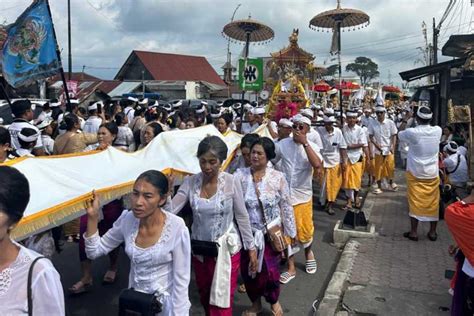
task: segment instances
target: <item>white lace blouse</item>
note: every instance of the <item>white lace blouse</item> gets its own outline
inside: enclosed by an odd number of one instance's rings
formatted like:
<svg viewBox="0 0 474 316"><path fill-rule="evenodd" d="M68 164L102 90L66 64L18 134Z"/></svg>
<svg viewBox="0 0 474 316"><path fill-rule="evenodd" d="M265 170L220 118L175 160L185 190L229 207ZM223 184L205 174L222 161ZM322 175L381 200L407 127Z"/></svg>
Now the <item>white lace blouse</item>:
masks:
<svg viewBox="0 0 474 316"><path fill-rule="evenodd" d="M129 278L129 287L145 293L155 293L163 305L163 311L158 315L189 315L190 304L188 290L190 279L190 269L191 255L189 233L182 219L176 215L166 212L166 219L161 236L157 243L147 248L140 248L135 242L139 227L139 221L131 211L124 211L107 233L101 237L97 233L90 237L84 236L87 257L93 259L107 254L124 242L126 252L131 262Z"/></svg>
<svg viewBox="0 0 474 316"><path fill-rule="evenodd" d="M31 264L34 259L41 255L17 243L15 243L20 249L19 253L15 261L8 267L0 272L0 315L28 315L27 292L27 282L29 269ZM49 259L41 259L35 263L32 281L33 315L64 315L65 311L63 289L60 281L60 277Z"/></svg>
<svg viewBox="0 0 474 316"><path fill-rule="evenodd" d="M283 225L285 235L292 237L296 237L296 228L293 208L290 199L289 186L283 173L268 167L264 176L261 181L257 183L261 202L265 210L265 219L268 224L277 221ZM248 211L251 225L254 230L262 230L264 226L262 211L258 201L250 168L242 168L237 170L234 176L241 182L247 210Z"/></svg>
<svg viewBox="0 0 474 316"><path fill-rule="evenodd" d="M249 217L244 202L242 190L240 182L235 180L234 176L224 172L220 172L218 179L217 191L215 195L209 199L200 198L203 177L201 173L185 178L177 193L172 199L170 207L172 213L177 214L186 204L189 200L193 212L192 239L207 241L216 241L229 230L234 220L236 221L243 243L245 249L254 249L253 237L249 221Z"/></svg>

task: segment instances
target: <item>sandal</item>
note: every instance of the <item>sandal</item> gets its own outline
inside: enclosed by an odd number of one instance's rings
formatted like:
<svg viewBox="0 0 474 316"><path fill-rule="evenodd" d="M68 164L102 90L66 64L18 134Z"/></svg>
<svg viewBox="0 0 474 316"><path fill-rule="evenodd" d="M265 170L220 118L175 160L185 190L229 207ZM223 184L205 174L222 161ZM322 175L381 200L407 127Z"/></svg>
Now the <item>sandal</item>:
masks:
<svg viewBox="0 0 474 316"><path fill-rule="evenodd" d="M272 309L272 314L276 316L283 316L283 310L281 306L281 304L279 308L277 311L273 311Z"/></svg>
<svg viewBox="0 0 474 316"><path fill-rule="evenodd" d="M239 293L244 293L248 292L246 290L245 284L243 283L239 285L238 290Z"/></svg>
<svg viewBox="0 0 474 316"><path fill-rule="evenodd" d="M432 235L429 233L428 232L427 236L430 241L435 241L437 240L437 236L438 236L436 232L434 235Z"/></svg>
<svg viewBox="0 0 474 316"><path fill-rule="evenodd" d="M70 294L75 295L87 292L92 288L92 282L88 283L85 283L81 280L80 280L71 287L68 290Z"/></svg>
<svg viewBox="0 0 474 316"><path fill-rule="evenodd" d="M315 259L310 259L312 260L307 260L305 266L306 273L311 274L315 274L317 271L317 263Z"/></svg>
<svg viewBox="0 0 474 316"><path fill-rule="evenodd" d="M357 198L355 202L355 208L360 209L361 209L362 203L361 204L361 199L359 198Z"/></svg>
<svg viewBox="0 0 474 316"><path fill-rule="evenodd" d="M115 283L116 278L116 272L118 271L108 270L105 274L102 283L106 285Z"/></svg>
<svg viewBox="0 0 474 316"><path fill-rule="evenodd" d="M415 237L411 236L410 232L407 232L403 234L403 237L408 238L410 240L414 241L418 241L418 237Z"/></svg>
<svg viewBox="0 0 474 316"><path fill-rule="evenodd" d="M346 205L341 209L344 211L352 210L352 206Z"/></svg>
<svg viewBox="0 0 474 316"><path fill-rule="evenodd" d="M290 281L294 279L296 275L294 273L293 275L288 272L285 272L281 274L280 279L279 278L280 283L285 284L289 283Z"/></svg>

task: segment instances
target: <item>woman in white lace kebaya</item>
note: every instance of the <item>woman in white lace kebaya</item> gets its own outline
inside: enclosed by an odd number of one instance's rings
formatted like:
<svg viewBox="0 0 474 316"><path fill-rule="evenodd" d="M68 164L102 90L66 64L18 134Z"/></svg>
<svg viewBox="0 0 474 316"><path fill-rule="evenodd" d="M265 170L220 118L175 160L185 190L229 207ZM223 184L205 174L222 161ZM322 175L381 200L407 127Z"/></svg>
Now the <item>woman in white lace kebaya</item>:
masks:
<svg viewBox="0 0 474 316"><path fill-rule="evenodd" d="M242 274L245 284L247 293L252 303L252 307L244 312L243 315L256 315L262 312L261 296L270 304L274 315L283 315L283 311L279 302L280 286L279 280L280 276L279 266L281 253L274 251L268 238L266 229L280 224L286 237L296 238L296 228L293 208L290 201L289 187L284 174L274 169L267 167L268 161L275 157L275 145L271 139L263 136L251 146L251 168L240 168L234 175L241 183L254 237L254 241L258 252L258 267L256 275L252 275L247 268L249 260L248 256L242 254L241 264Z"/></svg>
<svg viewBox="0 0 474 316"><path fill-rule="evenodd" d="M144 293L155 294L158 300L162 303L163 309L159 315L188 315L190 306L188 295L188 289L190 278L190 271L191 255L189 233L182 219L173 214L164 211L160 208L166 201L168 190L168 180L160 171L150 170L140 175L135 182L132 194L132 211L125 211L104 236L100 237L98 233L99 209L99 201L95 196L87 211L88 220L85 238L85 245L88 258L93 259L107 254L124 242L126 252L130 259L131 263L129 278L129 287Z"/></svg>
<svg viewBox="0 0 474 316"><path fill-rule="evenodd" d="M49 259L41 258L34 264L31 282L32 298L32 305L28 306L27 292L28 274L34 260L41 255L15 242L10 239L10 232L23 216L24 211L29 201L29 185L27 179L16 169L5 166L0 166L0 286L0 315L27 315L30 307L33 315L65 315L63 290L61 284L59 275Z"/></svg>
<svg viewBox="0 0 474 316"><path fill-rule="evenodd" d="M245 205L240 182L236 181L232 175L220 171L221 167L227 156L227 146L218 136L208 136L199 143L197 154L202 172L186 178L171 203L172 212L177 213L189 202L191 206L193 216L192 233L192 247L193 255L192 260L201 302L207 315L232 315L232 304L238 276L242 243L250 258L250 271L256 273L257 258L247 211Z"/></svg>

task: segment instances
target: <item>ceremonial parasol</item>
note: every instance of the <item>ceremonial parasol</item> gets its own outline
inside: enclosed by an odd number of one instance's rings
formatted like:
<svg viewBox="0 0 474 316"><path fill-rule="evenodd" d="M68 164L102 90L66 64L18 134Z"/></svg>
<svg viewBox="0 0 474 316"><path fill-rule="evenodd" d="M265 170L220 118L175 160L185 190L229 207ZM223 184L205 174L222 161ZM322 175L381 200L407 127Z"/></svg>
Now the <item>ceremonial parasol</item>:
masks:
<svg viewBox="0 0 474 316"><path fill-rule="evenodd" d="M322 92L326 92L330 90L331 88L331 86L323 80L317 83L313 86L313 91Z"/></svg>
<svg viewBox="0 0 474 316"><path fill-rule="evenodd" d="M244 57L246 61L249 54L249 46L251 42L254 43L265 44L270 41L274 38L274 31L270 27L255 20L250 17L247 19L233 21L224 26L222 34L226 39L236 42L245 42L245 52ZM242 91L242 99L244 99L245 91Z"/></svg>
<svg viewBox="0 0 474 316"><path fill-rule="evenodd" d="M325 11L313 17L310 22L309 27L314 30L332 29L334 33L332 46L331 47L331 53L333 52L337 53L338 57L339 78L339 82L341 85L341 75L342 71L341 62L341 29L346 28L355 30L369 25L370 19L368 15L362 11L353 9L341 8L340 0L337 0L337 8L333 10ZM340 93L340 107L342 112L342 89L339 89Z"/></svg>
<svg viewBox="0 0 474 316"><path fill-rule="evenodd" d="M383 91L394 93L401 93L401 91L398 87L394 86L383 86Z"/></svg>

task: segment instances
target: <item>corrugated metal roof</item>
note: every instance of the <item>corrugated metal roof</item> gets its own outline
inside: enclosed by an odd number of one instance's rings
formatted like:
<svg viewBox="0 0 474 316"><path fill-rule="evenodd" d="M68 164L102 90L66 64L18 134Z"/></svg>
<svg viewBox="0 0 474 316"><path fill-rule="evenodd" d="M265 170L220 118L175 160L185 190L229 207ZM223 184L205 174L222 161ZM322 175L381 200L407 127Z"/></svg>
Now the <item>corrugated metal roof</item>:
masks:
<svg viewBox="0 0 474 316"><path fill-rule="evenodd" d="M130 93L131 92L139 86L141 85L141 82L130 81L128 82L123 82L107 94L112 97L121 96L126 93Z"/></svg>

